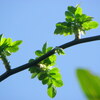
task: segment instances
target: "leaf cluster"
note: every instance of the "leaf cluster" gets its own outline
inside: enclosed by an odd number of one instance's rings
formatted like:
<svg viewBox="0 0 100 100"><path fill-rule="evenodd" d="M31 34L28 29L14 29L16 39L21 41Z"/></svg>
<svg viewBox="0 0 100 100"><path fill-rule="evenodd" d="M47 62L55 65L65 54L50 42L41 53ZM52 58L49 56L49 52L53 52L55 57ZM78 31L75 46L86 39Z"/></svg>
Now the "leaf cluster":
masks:
<svg viewBox="0 0 100 100"><path fill-rule="evenodd" d="M56 89L56 87L60 87L63 86L63 83L61 75L59 69L55 67L52 67L55 65L56 59L56 55L53 55L49 57L42 61L38 64L35 66L31 66L33 67L29 68L29 70L32 74L31 78L35 78L36 77L41 81L43 85L47 85L48 86L47 91L48 95L52 98L54 98L57 92ZM37 55L36 59L41 56L50 51L50 49L51 51L53 47L47 47L47 43L45 43L42 48L42 50L39 50L35 51L36 56ZM30 59L29 62L35 61L34 60L34 59Z"/></svg>
<svg viewBox="0 0 100 100"><path fill-rule="evenodd" d="M6 56L10 56L12 52L13 53L16 52L20 49L19 48L18 46L23 42L21 40L15 41L13 43L11 38L3 38L3 34L1 34L0 37L0 55L2 53Z"/></svg>
<svg viewBox="0 0 100 100"><path fill-rule="evenodd" d="M96 28L98 27L98 23L96 21L92 21L93 19L93 17L89 16L88 17L85 13L84 15L82 11L82 8L79 7L79 5L75 7L71 6L68 6L68 11L65 12L65 18L66 16L65 21L66 22L60 22L56 24L56 28L54 32L54 34L58 34L66 36L67 35L77 34L77 33L81 34L85 34L85 31Z"/></svg>

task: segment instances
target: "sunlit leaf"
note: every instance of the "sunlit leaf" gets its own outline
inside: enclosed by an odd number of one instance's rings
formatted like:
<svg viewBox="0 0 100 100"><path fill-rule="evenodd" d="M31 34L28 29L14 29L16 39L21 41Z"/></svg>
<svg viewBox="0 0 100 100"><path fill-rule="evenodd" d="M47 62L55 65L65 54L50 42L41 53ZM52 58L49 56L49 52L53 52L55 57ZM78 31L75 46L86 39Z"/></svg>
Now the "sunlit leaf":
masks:
<svg viewBox="0 0 100 100"><path fill-rule="evenodd" d="M15 52L19 50L19 47L15 46L11 46L6 49L6 50L12 53L13 52Z"/></svg>
<svg viewBox="0 0 100 100"><path fill-rule="evenodd" d="M3 34L0 34L0 42L3 37Z"/></svg>
<svg viewBox="0 0 100 100"><path fill-rule="evenodd" d="M55 97L57 92L54 86L52 84L48 86L47 92L49 97L54 98Z"/></svg>
<svg viewBox="0 0 100 100"><path fill-rule="evenodd" d="M12 46L16 46L15 47L21 44L22 42L22 40L17 40L19 41L14 41L12 44Z"/></svg>
<svg viewBox="0 0 100 100"><path fill-rule="evenodd" d="M98 23L94 21L89 21L91 22L86 22L82 24L82 25L85 30L89 30L92 29L97 28L99 24Z"/></svg>
<svg viewBox="0 0 100 100"><path fill-rule="evenodd" d="M59 73L50 73L51 78L58 79L56 80L61 80L62 78L61 74Z"/></svg>
<svg viewBox="0 0 100 100"><path fill-rule="evenodd" d="M57 87L62 87L63 86L63 82L64 81L60 80L53 79L53 85Z"/></svg>
<svg viewBox="0 0 100 100"><path fill-rule="evenodd" d="M78 5L78 7L76 7L75 15L82 15L82 7L81 9Z"/></svg>
<svg viewBox="0 0 100 100"><path fill-rule="evenodd" d="M52 68L49 72L50 73L58 73L59 71L60 70L56 67Z"/></svg>

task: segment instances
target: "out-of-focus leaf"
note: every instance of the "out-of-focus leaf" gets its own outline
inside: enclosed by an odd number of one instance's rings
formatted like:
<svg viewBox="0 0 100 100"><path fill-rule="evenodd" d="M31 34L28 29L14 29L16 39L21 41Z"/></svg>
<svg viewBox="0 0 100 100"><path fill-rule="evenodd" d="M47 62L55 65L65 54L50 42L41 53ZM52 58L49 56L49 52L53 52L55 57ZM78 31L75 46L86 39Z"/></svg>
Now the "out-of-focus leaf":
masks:
<svg viewBox="0 0 100 100"><path fill-rule="evenodd" d="M90 71L83 69L77 69L77 71L76 71L78 79L83 90L85 94L89 100L100 100L100 77L97 76L92 74Z"/></svg>

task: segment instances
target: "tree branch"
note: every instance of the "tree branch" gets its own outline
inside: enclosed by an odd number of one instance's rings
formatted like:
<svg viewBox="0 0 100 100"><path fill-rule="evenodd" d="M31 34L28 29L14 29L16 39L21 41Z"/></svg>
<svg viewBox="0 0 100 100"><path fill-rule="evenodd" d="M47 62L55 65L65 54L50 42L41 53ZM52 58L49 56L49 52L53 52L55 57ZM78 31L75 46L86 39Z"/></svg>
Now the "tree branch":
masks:
<svg viewBox="0 0 100 100"><path fill-rule="evenodd" d="M55 49L54 47L54 49L50 51L44 55L42 56L30 63L25 64L16 68L10 70L4 73L0 76L0 82L7 78L8 77L14 74L24 70L37 64L41 61L54 54L55 54L56 47ZM72 41L59 46L56 46L63 49L64 49L78 44L88 42L99 40L100 40L100 35L96 36L80 39L78 40L74 40Z"/></svg>

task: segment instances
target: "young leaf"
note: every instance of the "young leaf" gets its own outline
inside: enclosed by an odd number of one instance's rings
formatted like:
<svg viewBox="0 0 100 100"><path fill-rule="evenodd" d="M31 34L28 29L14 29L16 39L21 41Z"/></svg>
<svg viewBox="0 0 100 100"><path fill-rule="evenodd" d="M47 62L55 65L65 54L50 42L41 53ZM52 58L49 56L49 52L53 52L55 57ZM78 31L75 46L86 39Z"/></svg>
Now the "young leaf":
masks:
<svg viewBox="0 0 100 100"><path fill-rule="evenodd" d="M61 74L59 73L51 73L49 74L51 78L58 80L61 80L62 78Z"/></svg>
<svg viewBox="0 0 100 100"><path fill-rule="evenodd" d="M34 52L36 53L35 54L38 56L42 56L43 55L42 51L38 50Z"/></svg>
<svg viewBox="0 0 100 100"><path fill-rule="evenodd" d="M39 74L36 72L32 74L31 78L34 78Z"/></svg>
<svg viewBox="0 0 100 100"><path fill-rule="evenodd" d="M61 80L52 79L53 83L54 86L58 87L62 87L63 85L63 81Z"/></svg>
<svg viewBox="0 0 100 100"><path fill-rule="evenodd" d="M42 61L41 63L45 64L47 66L54 66L56 62L56 55L51 55L51 56Z"/></svg>
<svg viewBox="0 0 100 100"><path fill-rule="evenodd" d="M76 8L72 6L68 6L68 11L72 12L74 15Z"/></svg>
<svg viewBox="0 0 100 100"><path fill-rule="evenodd" d="M38 74L38 78L39 80L43 80L44 79L48 76L46 72L41 72Z"/></svg>
<svg viewBox="0 0 100 100"><path fill-rule="evenodd" d="M36 73L34 72L39 73L40 71L40 69L36 66L31 67L29 69L30 73Z"/></svg>
<svg viewBox="0 0 100 100"><path fill-rule="evenodd" d="M49 82L49 78L47 77L43 79L42 82L43 85L47 84Z"/></svg>
<svg viewBox="0 0 100 100"><path fill-rule="evenodd" d="M34 59L30 59L29 62L29 63L34 61Z"/></svg>
<svg viewBox="0 0 100 100"><path fill-rule="evenodd" d="M48 87L47 92L49 97L54 98L56 96L57 92L55 88L51 83Z"/></svg>
<svg viewBox="0 0 100 100"><path fill-rule="evenodd" d="M18 41L14 41L12 44L12 46L16 46L15 47L21 44L22 42L22 40L16 40Z"/></svg>
<svg viewBox="0 0 100 100"><path fill-rule="evenodd" d="M11 46L6 49L6 50L12 53L15 52L17 52L19 49L19 47L15 46Z"/></svg>
<svg viewBox="0 0 100 100"><path fill-rule="evenodd" d="M3 38L3 34L0 34L0 43L2 38Z"/></svg>
<svg viewBox="0 0 100 100"><path fill-rule="evenodd" d="M86 22L82 24L82 25L85 30L89 30L92 29L97 28L99 24L98 23L94 21L89 21L91 22Z"/></svg>
<svg viewBox="0 0 100 100"><path fill-rule="evenodd" d="M50 73L58 73L59 71L60 70L56 67L52 68L49 72Z"/></svg>
<svg viewBox="0 0 100 100"><path fill-rule="evenodd" d="M56 47L56 52L60 55L65 55L65 53L63 49L58 47Z"/></svg>
<svg viewBox="0 0 100 100"><path fill-rule="evenodd" d="M78 7L76 7L75 15L82 15L82 7L81 9L78 5Z"/></svg>
<svg viewBox="0 0 100 100"><path fill-rule="evenodd" d="M47 53L48 52L54 48L52 47L48 47L47 49Z"/></svg>
<svg viewBox="0 0 100 100"><path fill-rule="evenodd" d="M54 34L57 34L64 35L64 36L73 34L73 29L71 23L64 22L60 23L62 22L56 24L56 28L54 32Z"/></svg>
<svg viewBox="0 0 100 100"><path fill-rule="evenodd" d="M47 45L47 41L43 46L42 48L42 52L45 54L46 53Z"/></svg>

